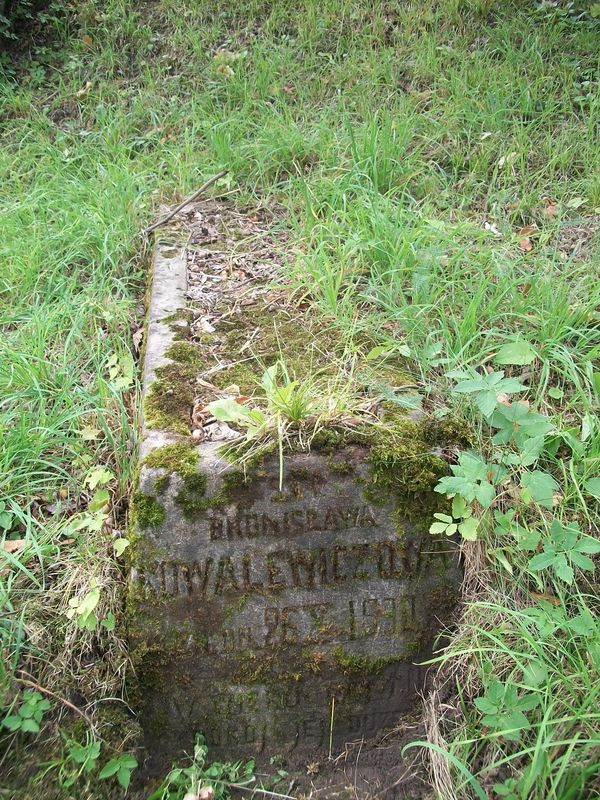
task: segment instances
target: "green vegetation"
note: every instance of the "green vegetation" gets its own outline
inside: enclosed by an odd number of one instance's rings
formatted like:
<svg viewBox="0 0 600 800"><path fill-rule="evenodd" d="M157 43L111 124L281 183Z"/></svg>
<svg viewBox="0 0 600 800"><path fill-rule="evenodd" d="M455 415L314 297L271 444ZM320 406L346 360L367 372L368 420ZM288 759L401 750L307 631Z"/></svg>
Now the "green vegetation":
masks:
<svg viewBox="0 0 600 800"><path fill-rule="evenodd" d="M455 469L439 489L454 496L451 513L431 523L462 528L464 547L470 601L455 639L439 658L456 699L430 714L436 790L445 798L496 795L514 800L568 800L589 795L600 766L599 660L600 634L590 538L598 528L600 297L595 271L600 253L599 32L595 3L498 0L411 0L395 4L345 0L211 3L167 0L157 4L83 0L49 16L40 41L0 60L0 176L2 183L0 262L0 529L5 540L0 566L0 692L8 718L34 719L42 731L6 727L3 748L23 748L2 762L9 794L24 760L39 764L44 743L63 751L58 713L18 716L32 701L22 670L35 673L35 683L61 697L79 696L94 719L102 698L122 694L125 657L118 626L98 622L120 616L122 579L115 558L135 452L136 354L130 333L141 323L135 302L143 297L148 252L138 234L157 214L159 203L177 200L225 165L230 172L220 186L239 189L240 201L275 200L287 206L292 224L289 270L296 290L349 352L366 340L396 353L420 390L409 397L397 392L387 402L423 410L442 422L452 415L473 432L462 453L445 452ZM193 389L171 391L187 364L174 363L148 402L156 423L187 433ZM90 757L75 750L68 772L87 782ZM59 769L43 776L45 795L60 797ZM125 778L126 761L111 763L107 783ZM153 505L148 518L154 525L161 515ZM89 480L99 464L108 474ZM32 765L26 780L42 780Z"/></svg>
<svg viewBox="0 0 600 800"><path fill-rule="evenodd" d="M183 800L184 797L197 796L201 794L201 790L211 790L209 796L215 800L227 800L235 796L238 790L243 789L259 796L287 797L282 794L273 794L269 791L273 783L286 777L286 772L279 769L276 781L270 780L268 787L255 776L255 765L253 760L242 762L217 762L208 760L208 749L202 736L198 734L194 748L194 753L189 765L182 767L175 765L158 788L150 795L149 800Z"/></svg>
<svg viewBox="0 0 600 800"><path fill-rule="evenodd" d="M181 442L162 446L151 451L145 459L144 463L150 467L163 469L169 472L176 472L184 477L188 477L197 473L197 467L199 458L198 449L191 444Z"/></svg>
<svg viewBox="0 0 600 800"><path fill-rule="evenodd" d="M166 517L166 513L164 508L155 497L139 492L135 492L131 499L131 508L130 510L132 521L139 530L144 530L150 528L159 528L164 524Z"/></svg>

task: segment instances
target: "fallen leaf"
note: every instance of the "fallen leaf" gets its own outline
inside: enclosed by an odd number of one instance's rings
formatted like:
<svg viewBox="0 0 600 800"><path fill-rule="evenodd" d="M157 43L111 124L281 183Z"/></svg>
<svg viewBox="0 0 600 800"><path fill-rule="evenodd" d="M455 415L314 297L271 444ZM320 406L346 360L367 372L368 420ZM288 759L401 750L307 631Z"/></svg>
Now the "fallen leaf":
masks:
<svg viewBox="0 0 600 800"><path fill-rule="evenodd" d="M561 604L560 600L557 597L546 592L539 593L537 592L531 592L532 598L537 601L545 601L549 603L554 606L560 606Z"/></svg>
<svg viewBox="0 0 600 800"><path fill-rule="evenodd" d="M233 384L224 388L222 391L223 394L236 395L240 395L240 388L237 384Z"/></svg>
<svg viewBox="0 0 600 800"><path fill-rule="evenodd" d="M529 238L525 237L520 240L518 244L519 248L524 252L529 252L533 250L534 246L532 242Z"/></svg>
<svg viewBox="0 0 600 800"><path fill-rule="evenodd" d="M16 539L14 540L8 540L4 541L3 546L4 550L9 553L13 553L24 548L27 544L27 540L23 539Z"/></svg>
<svg viewBox="0 0 600 800"><path fill-rule="evenodd" d="M84 34L81 38L81 40L86 46L91 47L93 43L93 41L92 37L88 34Z"/></svg>
<svg viewBox="0 0 600 800"><path fill-rule="evenodd" d="M133 345L135 350L138 352L143 338L143 327L133 333L132 338Z"/></svg>
<svg viewBox="0 0 600 800"><path fill-rule="evenodd" d="M523 227L522 227L517 230L517 235L522 236L527 236L537 231L537 227L534 225L528 225Z"/></svg>
<svg viewBox="0 0 600 800"><path fill-rule="evenodd" d="M549 219L555 218L558 214L558 204L555 202L547 200L545 206L542 211L543 216Z"/></svg>

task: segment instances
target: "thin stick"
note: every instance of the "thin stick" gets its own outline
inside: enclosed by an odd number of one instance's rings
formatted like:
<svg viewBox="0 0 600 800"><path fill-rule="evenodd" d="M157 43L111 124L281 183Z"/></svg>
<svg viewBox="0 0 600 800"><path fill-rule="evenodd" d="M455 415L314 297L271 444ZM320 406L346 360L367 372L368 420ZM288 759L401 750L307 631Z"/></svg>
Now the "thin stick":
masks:
<svg viewBox="0 0 600 800"><path fill-rule="evenodd" d="M41 686L32 680L28 680L23 678L16 678L17 681L23 684L31 687L45 694L53 697L78 714L85 720L92 730L95 730L95 726L89 717L80 709L72 703L54 692ZM30 674L23 670L17 670L22 674L30 676Z"/></svg>
<svg viewBox="0 0 600 800"><path fill-rule="evenodd" d="M258 793L268 797L277 798L283 800L295 800L292 796L268 790L261 787L255 786L252 787L246 784L242 784L218 779L212 779L212 783L218 783L225 786L239 790L251 792L254 794ZM256 779L252 778L248 783L251 783Z"/></svg>
<svg viewBox="0 0 600 800"><path fill-rule="evenodd" d="M333 729L334 722L335 704L335 696L332 696L331 711L330 727L329 744L329 757L328 755L329 760L332 760L332 751Z"/></svg>
<svg viewBox="0 0 600 800"><path fill-rule="evenodd" d="M198 189L191 195L176 207L163 218L146 228L144 232L149 233L168 222L180 211L187 205L192 202L211 186L218 180L227 174L228 170L226 168L210 178Z"/></svg>

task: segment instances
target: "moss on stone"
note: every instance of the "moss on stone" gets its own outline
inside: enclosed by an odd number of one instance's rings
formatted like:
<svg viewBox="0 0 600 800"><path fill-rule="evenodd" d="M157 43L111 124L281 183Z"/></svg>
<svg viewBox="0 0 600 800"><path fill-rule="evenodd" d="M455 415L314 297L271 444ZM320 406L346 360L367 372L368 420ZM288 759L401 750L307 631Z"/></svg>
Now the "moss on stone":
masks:
<svg viewBox="0 0 600 800"><path fill-rule="evenodd" d="M135 527L139 530L144 530L150 528L158 528L162 526L166 519L166 513L164 508L157 500L154 496L148 495L141 492L137 492L133 495L130 507L132 522Z"/></svg>
<svg viewBox="0 0 600 800"><path fill-rule="evenodd" d="M169 472L175 472L185 477L196 474L199 457L198 449L194 444L182 443L169 444L152 450L146 458L144 463L150 467L163 469Z"/></svg>
<svg viewBox="0 0 600 800"><path fill-rule="evenodd" d="M206 499L207 476L203 473L197 471L183 477L183 481L181 489L175 497L175 503L181 510L183 515L186 520L193 520L197 519L204 514L207 509L215 504L216 498Z"/></svg>
<svg viewBox="0 0 600 800"><path fill-rule="evenodd" d="M166 351L165 356L180 365L182 365L195 372L202 367L203 359L198 347L186 341L176 341Z"/></svg>
<svg viewBox="0 0 600 800"><path fill-rule="evenodd" d="M166 474L156 478L154 482L154 490L157 494L162 495L168 489L170 482L171 476L170 474Z"/></svg>
<svg viewBox="0 0 600 800"><path fill-rule="evenodd" d="M187 342L177 341L172 344L165 354L173 363L159 367L156 371L156 379L151 385L144 403L144 415L146 423L150 428L167 430L188 435L191 427L191 412L194 399L193 381L202 365L202 358L198 348Z"/></svg>
<svg viewBox="0 0 600 800"><path fill-rule="evenodd" d="M156 380L152 383L144 403L144 416L147 427L155 429L162 429L183 434L189 434L191 425L191 411L195 395L176 364L162 366L156 370Z"/></svg>
<svg viewBox="0 0 600 800"><path fill-rule="evenodd" d="M332 654L337 664L345 675L369 675L378 674L388 665L405 659L404 654L387 656L372 657L348 652L343 647L339 646L332 649Z"/></svg>

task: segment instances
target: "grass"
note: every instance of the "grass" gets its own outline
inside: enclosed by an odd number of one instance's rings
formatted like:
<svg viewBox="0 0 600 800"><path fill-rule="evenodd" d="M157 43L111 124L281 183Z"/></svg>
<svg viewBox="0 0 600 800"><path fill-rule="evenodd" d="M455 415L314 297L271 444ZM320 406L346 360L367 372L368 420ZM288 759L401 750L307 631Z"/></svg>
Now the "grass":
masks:
<svg viewBox="0 0 600 800"><path fill-rule="evenodd" d="M433 414L460 413L480 434L482 451L489 447L487 429L468 401L451 394L453 369L482 369L504 343L524 338L539 354L526 375L530 403L587 445L581 458L555 457L549 465L561 486L560 513L595 530L599 506L581 488L598 470L598 279L600 192L598 22L561 4L478 0L378 4L345 0L303 3L165 2L153 5L85 0L50 15L42 37L27 54L4 56L0 89L0 263L0 437L0 498L10 513L7 538L27 540L0 571L3 703L18 702L24 668L45 688L65 697L78 696L92 714L102 699L123 692L126 656L118 630L80 628L66 614L69 599L101 587L98 620L119 611L120 572L111 543L123 524L122 505L132 477L136 384L123 378L141 317L146 247L139 231L155 217L160 202L179 199L225 165L231 172L224 183L245 198L277 199L288 207L293 228L293 279L296 287L349 342L362 335L410 348L406 365L422 381L422 406ZM517 550L509 553L512 577L488 553L498 547L491 534L486 542L466 546L466 557L485 567L486 583L470 586L464 624L442 659L464 688L455 708L430 729L452 758L433 759L437 784L451 797L470 796L456 758L485 788L503 782L506 797L562 799L592 796L600 735L596 709L598 626L583 636L560 627L542 640L523 617L531 602L532 581ZM534 720L518 745L485 728L474 702L491 675L523 687L523 664L534 659L546 667ZM109 515L101 530L74 530L94 494L84 480L99 464L111 469ZM578 578L578 590L543 586L572 615L596 607L593 586ZM57 722L45 722L44 736L60 743Z"/></svg>

